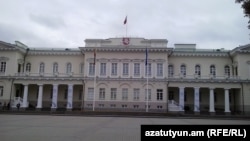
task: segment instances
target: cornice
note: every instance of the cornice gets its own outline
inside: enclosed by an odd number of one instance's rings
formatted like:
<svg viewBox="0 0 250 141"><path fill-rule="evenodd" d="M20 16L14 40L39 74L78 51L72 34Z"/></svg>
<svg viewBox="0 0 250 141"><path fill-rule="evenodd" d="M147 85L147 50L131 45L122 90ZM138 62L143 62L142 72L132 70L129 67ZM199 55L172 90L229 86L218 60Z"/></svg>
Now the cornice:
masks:
<svg viewBox="0 0 250 141"><path fill-rule="evenodd" d="M231 79L233 80L227 79L180 79L162 78L156 78L152 77L154 78L148 78L149 83L150 82L160 82L169 83L173 82L182 83L222 83L226 84L235 83L250 83L250 80L241 80ZM26 81L30 80L39 81L78 81L94 81L94 77L49 77L43 76L44 77L35 76L27 76L29 77L23 76L0 76L1 79L10 80L21 80ZM141 82L146 82L147 80L145 77L135 78L130 77L128 78L123 78L119 77L115 78L107 77L105 78L101 77L97 77L96 79L97 83L99 81L103 81L107 82L112 81L117 81L121 82L122 81Z"/></svg>
<svg viewBox="0 0 250 141"><path fill-rule="evenodd" d="M79 48L84 52L93 52L94 50L95 48L97 52L145 52L145 49L147 48L143 47L137 47L139 48L133 47L134 48L128 47L126 47L122 46L124 47L95 47L97 48L93 47L89 47ZM148 48L148 51L151 52L168 52L173 49L170 48Z"/></svg>
<svg viewBox="0 0 250 141"><path fill-rule="evenodd" d="M181 57L228 57L228 53L226 52L173 52L172 56Z"/></svg>
<svg viewBox="0 0 250 141"><path fill-rule="evenodd" d="M59 55L82 55L80 51L57 51L52 50L48 51L31 51L27 54L30 55L52 55L50 56Z"/></svg>
<svg viewBox="0 0 250 141"><path fill-rule="evenodd" d="M19 49L13 48L0 48L1 51L17 51Z"/></svg>

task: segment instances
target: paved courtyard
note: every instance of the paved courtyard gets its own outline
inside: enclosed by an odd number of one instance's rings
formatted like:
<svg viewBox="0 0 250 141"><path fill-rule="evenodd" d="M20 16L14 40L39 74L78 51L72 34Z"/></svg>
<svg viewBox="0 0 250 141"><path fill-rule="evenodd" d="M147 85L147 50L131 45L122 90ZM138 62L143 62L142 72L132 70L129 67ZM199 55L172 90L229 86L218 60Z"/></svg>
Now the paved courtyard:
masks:
<svg viewBox="0 0 250 141"><path fill-rule="evenodd" d="M45 115L10 115L0 114L0 140L3 141L69 141L140 141L140 125L145 124L192 124L190 125L199 124L250 124L250 120L246 120L212 119L205 119L177 118L157 118L127 117L105 117L83 116L67 116Z"/></svg>

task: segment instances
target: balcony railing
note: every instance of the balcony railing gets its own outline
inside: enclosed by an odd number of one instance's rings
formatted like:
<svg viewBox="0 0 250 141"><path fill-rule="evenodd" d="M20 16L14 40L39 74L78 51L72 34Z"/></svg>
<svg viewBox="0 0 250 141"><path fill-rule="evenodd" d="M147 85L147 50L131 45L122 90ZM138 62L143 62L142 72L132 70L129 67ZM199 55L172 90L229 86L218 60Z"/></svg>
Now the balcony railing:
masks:
<svg viewBox="0 0 250 141"><path fill-rule="evenodd" d="M170 79L209 79L214 80L212 79L219 80L217 79L224 80L226 79L231 80L239 80L240 78L240 76L236 76L220 75L196 75L198 74L190 75L183 75L179 74L181 75L174 75L167 77Z"/></svg>
<svg viewBox="0 0 250 141"><path fill-rule="evenodd" d="M200 80L241 80L240 76L236 76L220 75L196 75L198 74L190 75L183 75L177 74L179 75L174 75L166 77L162 77L158 79L166 78L172 80L170 79L183 80L193 79ZM15 76L20 77L70 77L87 77L82 73L83 74L79 73L78 74L76 73L28 73L24 72L26 73L16 73ZM122 76L124 75L116 77L121 79L123 78L127 78L129 77L127 76ZM104 76L101 78L112 78L108 75ZM150 79L156 79L159 77L150 77ZM132 76L128 78L138 78L139 77L134 77ZM94 77L92 76L86 76L89 77ZM100 76L95 76L98 77ZM140 77L143 78L145 77Z"/></svg>
<svg viewBox="0 0 250 141"><path fill-rule="evenodd" d="M85 75L83 74L79 74L81 73L77 74L72 72L70 73L57 73L59 72L55 73L34 73L27 72L23 73L15 73L15 76L26 77L82 77Z"/></svg>

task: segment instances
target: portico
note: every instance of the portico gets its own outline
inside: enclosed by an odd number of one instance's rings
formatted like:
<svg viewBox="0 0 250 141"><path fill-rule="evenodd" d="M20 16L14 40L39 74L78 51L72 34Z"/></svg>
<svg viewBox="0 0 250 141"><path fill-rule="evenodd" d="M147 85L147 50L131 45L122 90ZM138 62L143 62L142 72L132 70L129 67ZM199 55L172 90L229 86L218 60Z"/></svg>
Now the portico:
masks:
<svg viewBox="0 0 250 141"><path fill-rule="evenodd" d="M168 92L169 100L174 100L178 105L181 113L182 112L189 113L191 112L195 114L206 113L213 115L217 113L231 114L231 111L237 111L237 107L240 96L240 88L230 88L226 87L222 88L218 87L205 87L199 86L189 87L191 86L185 87L182 86L178 87L174 87L170 86Z"/></svg>

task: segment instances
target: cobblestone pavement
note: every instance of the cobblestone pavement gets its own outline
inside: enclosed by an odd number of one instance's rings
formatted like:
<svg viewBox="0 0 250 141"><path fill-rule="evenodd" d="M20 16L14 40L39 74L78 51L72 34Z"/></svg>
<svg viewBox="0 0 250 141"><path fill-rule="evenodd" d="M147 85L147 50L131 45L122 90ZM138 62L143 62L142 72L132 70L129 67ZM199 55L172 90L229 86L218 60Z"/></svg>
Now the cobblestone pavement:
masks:
<svg viewBox="0 0 250 141"><path fill-rule="evenodd" d="M189 124L193 125L202 124L250 124L250 120L246 120L218 119L208 119L177 118L166 118L132 117L115 117L81 116L67 116L45 115L10 115L0 114L0 140L3 141L64 141L140 141L140 125L145 124L161 124L159 125L168 124Z"/></svg>

